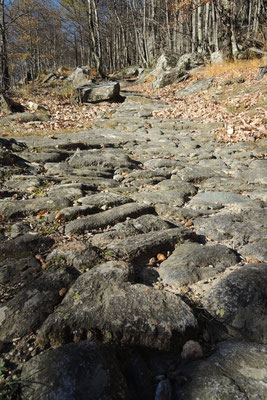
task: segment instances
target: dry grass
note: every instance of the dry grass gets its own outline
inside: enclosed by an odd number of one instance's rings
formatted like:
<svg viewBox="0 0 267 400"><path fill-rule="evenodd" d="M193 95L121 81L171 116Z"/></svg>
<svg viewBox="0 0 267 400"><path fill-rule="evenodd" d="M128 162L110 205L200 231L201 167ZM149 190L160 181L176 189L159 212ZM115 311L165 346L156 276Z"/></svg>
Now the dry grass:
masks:
<svg viewBox="0 0 267 400"><path fill-rule="evenodd" d="M206 66L202 73L202 77L215 77L213 76L219 77L223 76L225 78L236 78L241 76L246 77L252 73L257 75L259 67L265 65L265 58L255 58L248 60L243 60L227 61Z"/></svg>

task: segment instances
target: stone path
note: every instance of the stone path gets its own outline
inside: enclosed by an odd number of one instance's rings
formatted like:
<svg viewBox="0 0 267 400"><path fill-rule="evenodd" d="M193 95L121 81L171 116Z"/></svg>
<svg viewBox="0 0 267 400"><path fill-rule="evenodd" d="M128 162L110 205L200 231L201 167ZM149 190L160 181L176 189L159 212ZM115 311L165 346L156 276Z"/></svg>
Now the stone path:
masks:
<svg viewBox="0 0 267 400"><path fill-rule="evenodd" d="M188 399L267 399L267 229L266 224L267 178L266 142L226 144L218 143L210 131L216 126L179 120L160 120L153 117L153 111L165 107L164 103L128 92L126 101L108 116L96 120L93 130L44 138L0 139L0 281L2 296L0 311L0 343L5 364L17 375L22 371L22 396L28 399Z"/></svg>

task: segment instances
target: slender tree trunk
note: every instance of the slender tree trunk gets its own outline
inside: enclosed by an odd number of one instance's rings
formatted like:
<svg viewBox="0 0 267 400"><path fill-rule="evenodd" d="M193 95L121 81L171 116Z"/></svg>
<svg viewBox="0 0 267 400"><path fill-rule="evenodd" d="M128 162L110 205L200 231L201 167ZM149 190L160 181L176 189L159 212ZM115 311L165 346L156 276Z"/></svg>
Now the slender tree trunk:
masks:
<svg viewBox="0 0 267 400"><path fill-rule="evenodd" d="M205 14L204 31L204 36L205 40L204 49L207 50L209 49L209 46L212 40L211 39L211 31L209 23L210 19L210 3L206 3L205 8Z"/></svg>
<svg viewBox="0 0 267 400"><path fill-rule="evenodd" d="M8 90L10 86L10 79L8 69L7 47L6 39L6 35L5 14L5 4L4 0L0 0L0 41L1 63L1 90L4 91Z"/></svg>
<svg viewBox="0 0 267 400"><path fill-rule="evenodd" d="M203 22L202 20L203 8L201 0L199 0L198 4L197 15L197 26L198 38L198 42L197 44L198 52L202 52L203 48L204 48L203 37Z"/></svg>
<svg viewBox="0 0 267 400"><path fill-rule="evenodd" d="M192 13L192 48L191 50L193 54L196 51L197 47L197 31L196 26L197 12L195 7Z"/></svg>
<svg viewBox="0 0 267 400"><path fill-rule="evenodd" d="M166 22L167 38L167 42L168 50L171 50L171 41L170 32L169 15L168 4L168 0L165 0L165 16Z"/></svg>
<svg viewBox="0 0 267 400"><path fill-rule="evenodd" d="M219 51L218 31L218 18L215 7L214 2L212 4L212 14L213 32L213 37L214 51Z"/></svg>

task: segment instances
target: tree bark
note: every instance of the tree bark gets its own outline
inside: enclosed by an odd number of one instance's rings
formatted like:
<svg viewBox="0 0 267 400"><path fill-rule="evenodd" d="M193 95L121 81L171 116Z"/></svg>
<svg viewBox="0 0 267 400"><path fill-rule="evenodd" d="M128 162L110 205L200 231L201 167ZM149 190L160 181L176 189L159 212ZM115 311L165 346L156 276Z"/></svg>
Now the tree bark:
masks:
<svg viewBox="0 0 267 400"><path fill-rule="evenodd" d="M0 0L0 38L1 70L1 90L5 92L9 89L10 85L10 80L8 68L7 46L6 38L6 34L5 13L5 4L4 0Z"/></svg>

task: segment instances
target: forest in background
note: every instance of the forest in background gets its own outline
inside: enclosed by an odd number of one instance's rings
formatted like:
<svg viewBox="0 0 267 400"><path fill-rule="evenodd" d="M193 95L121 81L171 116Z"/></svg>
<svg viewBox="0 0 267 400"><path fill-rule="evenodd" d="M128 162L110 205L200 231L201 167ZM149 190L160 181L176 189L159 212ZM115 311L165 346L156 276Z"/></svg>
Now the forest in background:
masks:
<svg viewBox="0 0 267 400"><path fill-rule="evenodd" d="M107 74L131 65L149 67L162 52L169 51L180 54L198 52L208 56L215 51L223 51L228 58L237 57L248 57L250 48L266 49L267 35L267 3L263 0L59 0L0 0L1 86L5 88L26 78L34 79L42 73L46 73L61 66L72 68L79 65L88 65L101 74Z"/></svg>

